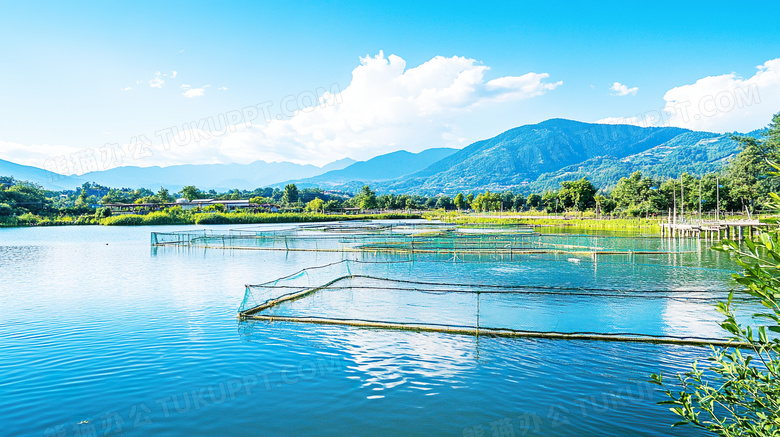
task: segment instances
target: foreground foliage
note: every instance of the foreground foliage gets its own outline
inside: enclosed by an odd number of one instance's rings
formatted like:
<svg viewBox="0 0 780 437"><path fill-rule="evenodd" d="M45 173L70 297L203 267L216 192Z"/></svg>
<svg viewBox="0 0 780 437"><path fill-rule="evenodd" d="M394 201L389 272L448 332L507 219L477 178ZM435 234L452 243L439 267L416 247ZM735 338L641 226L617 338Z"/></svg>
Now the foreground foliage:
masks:
<svg viewBox="0 0 780 437"><path fill-rule="evenodd" d="M708 366L702 367L695 362L691 371L678 375L673 388L659 375L652 375L652 382L661 385L670 400L664 401L681 420L673 425L692 425L723 436L780 436L780 341L776 334L780 333L780 229L760 234L752 240L746 240L744 248L734 241L725 241L714 249L730 254L745 271L734 275L736 282L745 288L738 292L759 299L766 310L753 316L751 321L758 326L743 326L735 318L731 294L727 302L718 303L717 310L726 317L720 326L733 335L734 340L750 344L750 348L743 351L737 348L717 349L713 347ZM780 196L771 196L780 204Z"/></svg>

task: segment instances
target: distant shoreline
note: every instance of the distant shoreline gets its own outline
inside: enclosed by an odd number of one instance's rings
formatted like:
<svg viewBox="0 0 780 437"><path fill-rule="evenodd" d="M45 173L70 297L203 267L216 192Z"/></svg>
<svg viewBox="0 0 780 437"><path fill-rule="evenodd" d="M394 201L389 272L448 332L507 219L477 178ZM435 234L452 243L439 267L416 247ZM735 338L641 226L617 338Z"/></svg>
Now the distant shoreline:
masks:
<svg viewBox="0 0 780 437"><path fill-rule="evenodd" d="M422 214L412 213L407 214L399 213L375 214L329 214L307 213L244 213L180 214L174 214L163 211L140 215L133 214L117 215L99 219L92 216L71 217L60 219L50 219L42 218L38 221L33 223L20 223L16 224L0 223L0 228L10 228L52 226L125 226L178 225L251 224L276 223L299 223L345 221L366 220L397 220L422 219Z"/></svg>

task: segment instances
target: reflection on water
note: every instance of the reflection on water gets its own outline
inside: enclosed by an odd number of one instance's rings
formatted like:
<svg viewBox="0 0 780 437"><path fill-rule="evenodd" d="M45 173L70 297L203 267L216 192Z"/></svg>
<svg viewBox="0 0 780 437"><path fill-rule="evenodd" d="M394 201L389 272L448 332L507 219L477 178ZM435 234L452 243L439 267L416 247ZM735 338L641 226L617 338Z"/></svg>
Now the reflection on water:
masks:
<svg viewBox="0 0 780 437"><path fill-rule="evenodd" d="M149 232L171 230L164 227L68 227L58 228L0 229L0 386L3 435L84 435L91 424L98 435L186 434L191 435L461 435L480 426L490 436L491 423L508 419L516 435L529 435L520 418L533 418L541 435L668 435L673 418L664 407L653 404L662 396L642 385L651 372L678 372L709 353L705 348L596 342L491 338L288 323L239 323L235 317L247 284L258 284L312 267L342 260L345 254L161 248L149 248ZM627 290L727 290L733 267L722 254L705 251L673 255L586 257L543 255L458 256L353 254L349 257L370 261L415 260L415 267L377 266L376 274L422 281ZM708 303L689 299L635 299L635 303L611 297L520 295L515 298L480 294L480 324L505 324L541 330L643 329L649 332L684 332L706 337L722 335L714 322L720 319ZM302 299L287 310L339 313L441 321L476 318L473 294L441 304L441 295L425 293L425 299L408 299L409 295L365 288L361 291L335 290L312 300ZM642 241L670 248L671 240ZM676 428L679 435L697 435L693 429ZM450 260L446 268L419 268ZM236 387L232 394L220 397L220 388Z"/></svg>

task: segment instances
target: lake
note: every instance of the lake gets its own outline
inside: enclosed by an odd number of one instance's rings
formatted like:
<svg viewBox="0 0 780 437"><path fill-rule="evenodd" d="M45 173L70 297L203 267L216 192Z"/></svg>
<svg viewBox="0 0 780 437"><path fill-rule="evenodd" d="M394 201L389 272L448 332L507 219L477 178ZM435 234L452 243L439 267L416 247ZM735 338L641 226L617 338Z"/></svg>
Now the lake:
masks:
<svg viewBox="0 0 780 437"><path fill-rule="evenodd" d="M700 435L694 428L668 428L677 418L656 402L664 398L648 381L651 372L676 373L707 357L709 349L691 346L458 335L283 322L239 321L236 314L245 296L245 284L258 284L348 257L338 252L231 250L150 246L150 233L203 227L73 227L0 229L0 434L50 436L125 435L461 435L465 436L556 435ZM687 250L683 254L583 257L543 254L494 258L454 259L450 256L419 256L409 274L418 280L455 278L461 283L510 283L549 287L678 292L696 290L700 295L664 295L660 298L552 295L482 296L479 310L480 324L544 331L635 332L654 335L687 335L722 338L712 300L730 287L729 275L737 269L725 255L708 250L708 242L663 240L632 235L619 241L623 245ZM367 293L375 284L358 284L357 288L336 290L274 310L294 314L382 319L432 323L455 323L473 317L471 298L448 300L447 294L399 295L387 290ZM388 253L359 255L361 260L390 261L410 257ZM209 226L219 231L237 227Z"/></svg>

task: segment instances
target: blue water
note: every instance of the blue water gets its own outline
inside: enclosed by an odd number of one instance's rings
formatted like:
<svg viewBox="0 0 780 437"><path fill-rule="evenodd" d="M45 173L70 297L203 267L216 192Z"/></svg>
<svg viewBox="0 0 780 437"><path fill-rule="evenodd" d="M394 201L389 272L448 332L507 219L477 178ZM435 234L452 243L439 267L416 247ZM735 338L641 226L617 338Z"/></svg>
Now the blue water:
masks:
<svg viewBox="0 0 780 437"><path fill-rule="evenodd" d="M312 266L322 265L344 257L338 253L152 249L149 243L150 232L170 227L61 227L0 230L0 435L74 436L91 435L503 435L557 435L698 435L694 428L668 428L676 420L666 407L654 404L663 397L647 381L651 372L673 373L686 370L692 361L707 357L707 348L627 343L490 338L273 322L239 322L235 315L244 295L244 285L261 283ZM495 263L495 269L538 269L540 281L552 284L570 280L621 284L616 275L670 288L686 286L727 287L732 265L722 255L708 252L671 257L615 258L599 263L527 258L517 262ZM713 323L697 323L718 317L709 305L690 307L676 301L665 317L691 318L673 326L703 336L722 336ZM536 297L533 304L544 308L546 324L557 311ZM563 308L558 315L564 320L573 309ZM643 315L654 324L660 319Z"/></svg>

